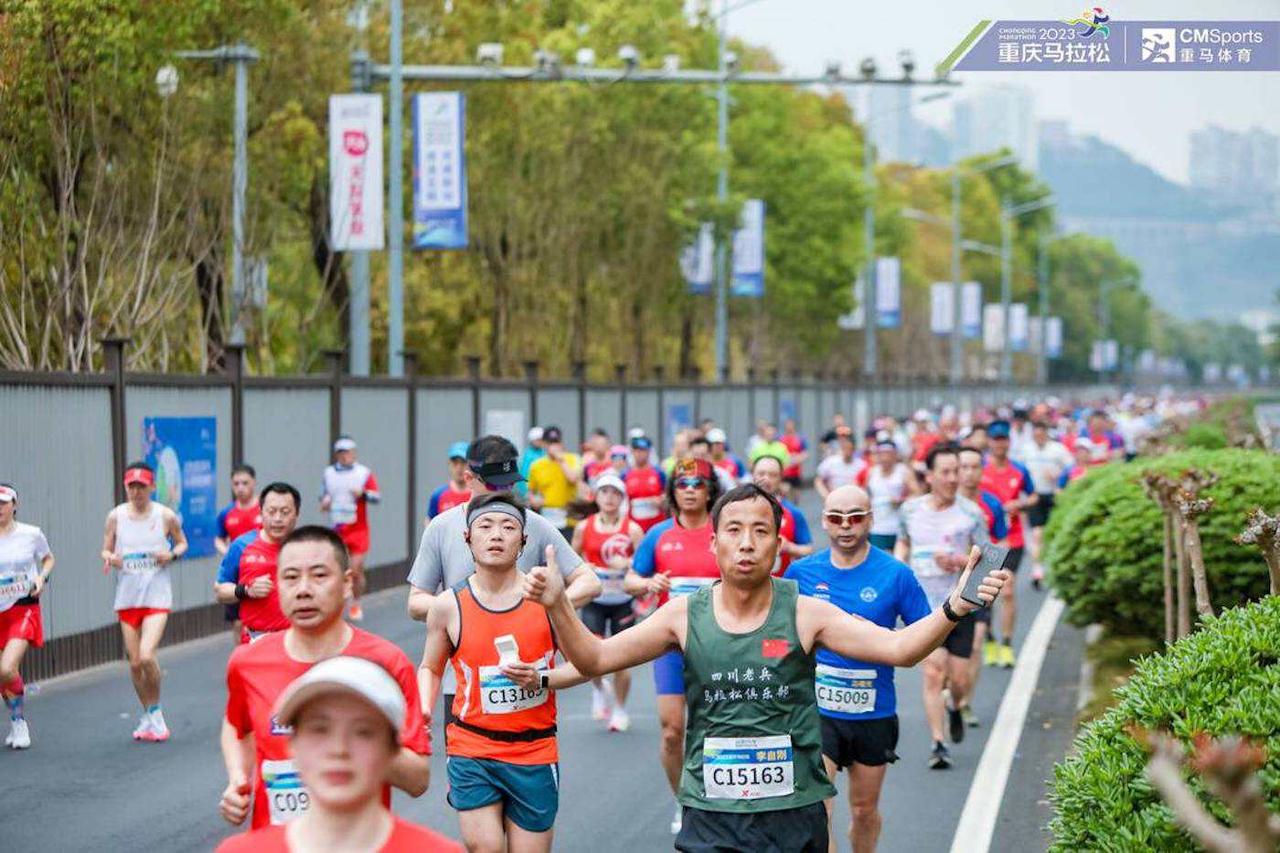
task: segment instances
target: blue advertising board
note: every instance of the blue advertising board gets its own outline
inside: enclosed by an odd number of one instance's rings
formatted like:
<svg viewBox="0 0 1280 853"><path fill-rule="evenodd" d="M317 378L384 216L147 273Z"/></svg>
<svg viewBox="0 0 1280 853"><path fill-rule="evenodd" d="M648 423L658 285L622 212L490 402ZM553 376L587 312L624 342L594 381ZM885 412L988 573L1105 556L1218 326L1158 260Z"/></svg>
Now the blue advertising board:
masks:
<svg viewBox="0 0 1280 853"><path fill-rule="evenodd" d="M143 420L143 456L156 472L155 500L176 511L189 544L188 557L208 556L215 553L217 503L216 494L216 417L148 417Z"/></svg>

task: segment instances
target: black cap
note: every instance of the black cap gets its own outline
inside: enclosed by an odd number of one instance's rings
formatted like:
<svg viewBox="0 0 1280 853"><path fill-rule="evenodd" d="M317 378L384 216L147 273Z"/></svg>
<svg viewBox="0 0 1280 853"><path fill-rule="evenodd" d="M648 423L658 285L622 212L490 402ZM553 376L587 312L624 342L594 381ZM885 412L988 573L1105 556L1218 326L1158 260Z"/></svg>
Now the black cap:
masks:
<svg viewBox="0 0 1280 853"><path fill-rule="evenodd" d="M518 469L518 454L515 447L508 439L495 435L486 435L473 441L468 448L467 461L469 469L487 485L502 488L508 487L524 479Z"/></svg>
<svg viewBox="0 0 1280 853"><path fill-rule="evenodd" d="M543 441L549 443L562 443L562 432L558 426L546 426L543 432Z"/></svg>

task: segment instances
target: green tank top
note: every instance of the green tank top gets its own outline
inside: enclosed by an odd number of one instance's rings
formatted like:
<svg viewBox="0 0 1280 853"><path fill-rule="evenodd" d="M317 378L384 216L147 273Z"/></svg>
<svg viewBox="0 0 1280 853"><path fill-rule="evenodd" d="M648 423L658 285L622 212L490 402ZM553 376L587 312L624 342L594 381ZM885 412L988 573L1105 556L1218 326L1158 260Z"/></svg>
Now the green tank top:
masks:
<svg viewBox="0 0 1280 853"><path fill-rule="evenodd" d="M716 812L776 811L806 806L836 795L822 764L820 720L814 695L815 655L804 651L796 627L797 585L792 581L772 577L773 596L769 614L760 629L739 635L724 631L714 618L711 585L700 590L689 598L688 625L683 667L688 715L679 802L686 806Z"/></svg>

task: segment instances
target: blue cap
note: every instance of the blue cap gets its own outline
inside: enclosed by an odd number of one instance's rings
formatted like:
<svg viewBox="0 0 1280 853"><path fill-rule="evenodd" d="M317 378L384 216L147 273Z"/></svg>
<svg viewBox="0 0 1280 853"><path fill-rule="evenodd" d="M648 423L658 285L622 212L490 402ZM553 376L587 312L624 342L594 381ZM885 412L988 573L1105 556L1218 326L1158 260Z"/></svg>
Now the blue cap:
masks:
<svg viewBox="0 0 1280 853"><path fill-rule="evenodd" d="M1002 420L996 420L988 424L987 429L988 437L993 439L1000 438L1010 438L1010 425L1008 421Z"/></svg>
<svg viewBox="0 0 1280 853"><path fill-rule="evenodd" d="M652 448L652 441L646 436L641 435L630 438L630 446L635 449L648 449Z"/></svg>
<svg viewBox="0 0 1280 853"><path fill-rule="evenodd" d="M453 443L449 446L448 457L450 460L455 459L461 459L466 460L468 455L469 446L469 442L463 441L458 441Z"/></svg>

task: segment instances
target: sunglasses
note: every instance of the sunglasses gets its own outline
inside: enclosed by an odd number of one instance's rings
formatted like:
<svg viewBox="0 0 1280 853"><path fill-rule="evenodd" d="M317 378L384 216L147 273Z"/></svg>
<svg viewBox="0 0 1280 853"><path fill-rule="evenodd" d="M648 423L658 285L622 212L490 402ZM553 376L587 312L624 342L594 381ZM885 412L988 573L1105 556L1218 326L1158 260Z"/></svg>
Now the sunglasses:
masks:
<svg viewBox="0 0 1280 853"><path fill-rule="evenodd" d="M842 527L847 522L851 525L856 525L861 523L869 517L870 512L865 510L855 510L855 511L844 513L836 511L830 511L824 512L823 517L825 522L833 526Z"/></svg>
<svg viewBox="0 0 1280 853"><path fill-rule="evenodd" d="M705 489L707 486L706 481L700 478L694 477L683 477L676 480L675 485L676 489L694 489L692 490Z"/></svg>

